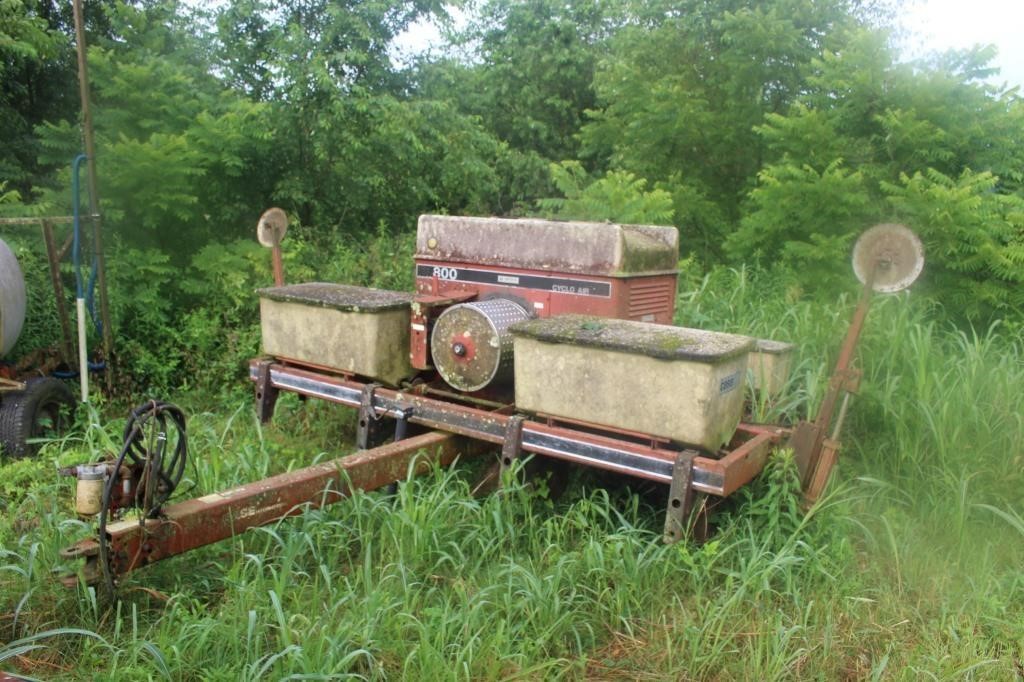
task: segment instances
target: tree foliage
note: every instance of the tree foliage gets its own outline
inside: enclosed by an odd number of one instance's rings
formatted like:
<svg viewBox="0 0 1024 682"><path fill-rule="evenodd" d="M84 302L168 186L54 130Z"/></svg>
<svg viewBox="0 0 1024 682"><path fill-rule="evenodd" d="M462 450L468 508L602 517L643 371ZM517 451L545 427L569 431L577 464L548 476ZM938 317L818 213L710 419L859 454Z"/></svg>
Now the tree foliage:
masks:
<svg viewBox="0 0 1024 682"><path fill-rule="evenodd" d="M1021 314L1024 107L1018 94L989 85L991 48L979 47L905 64L890 47L886 4L851 0L686 0L570 2L490 0L460 5L470 19L442 49L403 65L394 61L394 40L417 21L444 20L448 6L436 0L390 2L231 0L207 8L171 0L91 0L85 3L102 210L107 231L119 338L138 361L139 375L161 383L194 358L216 353L218 334L252 344L231 330L253 323L242 302L267 273L250 241L254 220L267 205L280 205L294 217L289 272L399 286L407 275L408 236L420 212L514 215L535 212L554 217L676 224L693 267L757 262L795 283L794 291L831 293L849 285L847 257L856 234L877 221L903 221L922 235L930 264L920 291L940 301L952 317L977 323ZM0 183L4 214L39 215L71 211L69 161L82 150L70 5L46 0L0 0Z"/></svg>

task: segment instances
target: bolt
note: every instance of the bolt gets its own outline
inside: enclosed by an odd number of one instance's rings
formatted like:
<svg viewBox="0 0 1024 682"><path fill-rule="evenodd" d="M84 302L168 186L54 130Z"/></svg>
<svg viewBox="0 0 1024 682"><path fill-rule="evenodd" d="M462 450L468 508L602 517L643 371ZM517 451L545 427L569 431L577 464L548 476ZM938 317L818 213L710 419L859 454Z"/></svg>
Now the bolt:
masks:
<svg viewBox="0 0 1024 682"><path fill-rule="evenodd" d="M459 342L455 342L452 346L452 351L456 356L461 357L465 357L467 353L467 348L463 343Z"/></svg>

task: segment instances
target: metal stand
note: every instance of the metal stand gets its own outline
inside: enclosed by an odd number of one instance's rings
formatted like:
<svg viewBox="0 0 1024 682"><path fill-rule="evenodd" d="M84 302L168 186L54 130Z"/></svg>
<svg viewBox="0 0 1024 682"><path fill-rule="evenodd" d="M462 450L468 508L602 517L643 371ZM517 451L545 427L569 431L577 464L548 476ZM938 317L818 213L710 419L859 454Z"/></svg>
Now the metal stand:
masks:
<svg viewBox="0 0 1024 682"><path fill-rule="evenodd" d="M265 424L270 422L273 416L279 392L271 383L270 372L273 362L269 360L264 360L259 362L256 369L257 373L255 394L258 417L261 423Z"/></svg>
<svg viewBox="0 0 1024 682"><path fill-rule="evenodd" d="M407 434L409 421L414 412L414 407L405 407L400 410L400 415L396 421L393 442L396 443L405 439ZM398 481L394 481L386 486L385 491L389 496L393 496L397 495L398 489Z"/></svg>
<svg viewBox="0 0 1024 682"><path fill-rule="evenodd" d="M358 450L367 450L380 446L388 440L389 436L387 432L388 423L376 411L373 405L375 391L382 385L375 383L371 383L364 386L361 395L361 401L358 416L358 425L356 437L356 446Z"/></svg>
<svg viewBox="0 0 1024 682"><path fill-rule="evenodd" d="M522 430L525 419L524 415L511 415L508 420L501 452L499 479L499 485L504 486L508 473L522 456Z"/></svg>
<svg viewBox="0 0 1024 682"><path fill-rule="evenodd" d="M685 538L689 531L695 493L692 485L693 481L693 464L698 453L692 450L684 450L678 456L674 464L673 473L667 506L663 539L666 544L670 544L678 542Z"/></svg>

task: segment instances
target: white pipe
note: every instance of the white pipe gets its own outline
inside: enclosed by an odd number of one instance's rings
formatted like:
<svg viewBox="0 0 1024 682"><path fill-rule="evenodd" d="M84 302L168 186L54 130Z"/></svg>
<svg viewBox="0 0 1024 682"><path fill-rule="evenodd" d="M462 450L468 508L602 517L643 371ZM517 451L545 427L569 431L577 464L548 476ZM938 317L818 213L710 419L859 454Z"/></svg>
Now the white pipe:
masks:
<svg viewBox="0 0 1024 682"><path fill-rule="evenodd" d="M81 393L81 402L88 403L88 374L86 324L86 315L85 302L84 298L76 298L78 337L79 370Z"/></svg>

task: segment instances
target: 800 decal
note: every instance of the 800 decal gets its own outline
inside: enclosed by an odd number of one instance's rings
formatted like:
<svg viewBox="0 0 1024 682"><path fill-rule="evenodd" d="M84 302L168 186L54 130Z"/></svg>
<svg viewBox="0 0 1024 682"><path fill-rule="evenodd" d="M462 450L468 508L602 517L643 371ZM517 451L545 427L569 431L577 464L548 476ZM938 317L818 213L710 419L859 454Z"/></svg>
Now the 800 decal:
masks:
<svg viewBox="0 0 1024 682"><path fill-rule="evenodd" d="M416 276L422 278L435 278L442 281L515 287L575 295L610 298L611 294L611 284L606 281L544 275L538 275L521 272L477 269L419 263L416 267Z"/></svg>
<svg viewBox="0 0 1024 682"><path fill-rule="evenodd" d="M457 280L459 272L457 268L440 266L434 266L432 270L432 276L442 280Z"/></svg>

